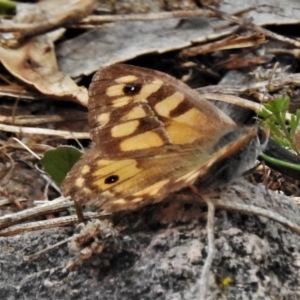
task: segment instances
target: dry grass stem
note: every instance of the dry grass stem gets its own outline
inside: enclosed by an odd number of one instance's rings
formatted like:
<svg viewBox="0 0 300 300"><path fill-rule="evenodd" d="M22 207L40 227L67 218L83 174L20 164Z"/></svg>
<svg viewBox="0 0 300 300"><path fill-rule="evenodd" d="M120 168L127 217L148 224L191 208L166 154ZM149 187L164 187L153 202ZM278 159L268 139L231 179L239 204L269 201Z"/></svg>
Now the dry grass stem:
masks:
<svg viewBox="0 0 300 300"><path fill-rule="evenodd" d="M1 131L17 133L21 134L42 135L54 136L65 139L89 139L90 137L89 133L85 132L73 132L60 130L56 130L43 128L25 127L17 126L10 125L0 124L0 129Z"/></svg>

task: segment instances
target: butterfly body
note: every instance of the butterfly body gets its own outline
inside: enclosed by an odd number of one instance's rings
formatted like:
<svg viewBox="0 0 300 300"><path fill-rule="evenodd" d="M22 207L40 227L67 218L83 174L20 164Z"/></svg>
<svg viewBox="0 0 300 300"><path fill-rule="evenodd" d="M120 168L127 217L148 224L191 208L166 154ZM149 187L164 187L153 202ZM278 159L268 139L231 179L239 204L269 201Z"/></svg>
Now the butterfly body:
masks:
<svg viewBox="0 0 300 300"><path fill-rule="evenodd" d="M161 201L167 194L192 184L202 178L204 186L239 175L253 164L260 149L256 127L239 127L227 116L183 83L169 75L155 71L127 65L118 64L101 69L95 74L89 90L89 120L91 131L92 147L86 151L67 176L62 186L63 194L70 195L80 204L94 204L106 211L111 212L136 209L147 204ZM246 159L240 159L244 155Z"/></svg>

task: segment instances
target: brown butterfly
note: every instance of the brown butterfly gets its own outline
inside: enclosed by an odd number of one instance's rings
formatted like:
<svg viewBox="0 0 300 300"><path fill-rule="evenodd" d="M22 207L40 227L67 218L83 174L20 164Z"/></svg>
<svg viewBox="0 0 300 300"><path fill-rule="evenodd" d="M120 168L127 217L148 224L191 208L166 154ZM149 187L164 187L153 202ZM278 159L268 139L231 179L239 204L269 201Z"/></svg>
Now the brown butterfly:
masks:
<svg viewBox="0 0 300 300"><path fill-rule="evenodd" d="M131 210L160 201L168 194L195 183L200 184L200 191L210 185L228 181L252 167L261 149L257 126L243 127L237 125L224 113L182 82L166 74L153 70L122 64L118 64L100 69L94 76L89 89L89 120L93 145L86 151L68 174L62 185L63 195L71 195L78 204L93 204L108 212Z"/></svg>

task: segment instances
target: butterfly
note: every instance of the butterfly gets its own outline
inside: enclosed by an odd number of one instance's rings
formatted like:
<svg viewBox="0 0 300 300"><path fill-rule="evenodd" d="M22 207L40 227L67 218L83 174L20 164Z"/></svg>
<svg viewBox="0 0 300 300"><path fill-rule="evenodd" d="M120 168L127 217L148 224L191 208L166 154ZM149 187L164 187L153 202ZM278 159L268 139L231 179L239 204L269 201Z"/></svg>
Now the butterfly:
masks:
<svg viewBox="0 0 300 300"><path fill-rule="evenodd" d="M98 70L92 80L89 90L89 122L92 145L82 156L67 175L61 187L64 195L69 195L80 205L92 204L109 213L139 209L146 205L161 201L170 193L195 184L204 190L208 187L229 181L253 166L262 147L259 137L259 130L257 126L239 126L228 116L184 83L169 75L154 70L123 64L115 64Z"/></svg>

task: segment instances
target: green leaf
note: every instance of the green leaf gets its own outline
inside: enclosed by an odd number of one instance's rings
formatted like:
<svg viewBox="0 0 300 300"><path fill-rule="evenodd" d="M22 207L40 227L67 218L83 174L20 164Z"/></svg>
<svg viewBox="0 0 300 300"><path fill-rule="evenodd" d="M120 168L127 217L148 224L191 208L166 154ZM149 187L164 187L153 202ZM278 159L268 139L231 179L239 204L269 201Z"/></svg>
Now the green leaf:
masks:
<svg viewBox="0 0 300 300"><path fill-rule="evenodd" d="M298 147L298 143L296 135L297 130L299 130L300 116L300 110L296 111L296 113L292 115L289 121L286 120L286 117L288 110L290 102L290 98L286 96L278 96L275 100L265 104L263 109L261 110L260 115L265 119L261 122L265 127L270 129L270 134L277 143L282 146L293 150L299 155Z"/></svg>
<svg viewBox="0 0 300 300"><path fill-rule="evenodd" d="M299 125L300 119L300 110L298 110L294 113L296 114L292 114L291 117L290 123L291 135L294 136L296 132Z"/></svg>
<svg viewBox="0 0 300 300"><path fill-rule="evenodd" d="M279 137L283 137L284 135L282 131L283 130L280 130L276 124L272 123L268 123L268 125L270 129L273 134L274 135Z"/></svg>
<svg viewBox="0 0 300 300"><path fill-rule="evenodd" d="M0 14L9 14L14 12L16 8L16 3L14 1L6 0L0 0Z"/></svg>
<svg viewBox="0 0 300 300"><path fill-rule="evenodd" d="M46 152L41 160L42 165L44 169L49 175L54 182L59 186L75 163L78 161L82 154L82 152L77 149L73 147L67 146L62 146L52 150Z"/></svg>
<svg viewBox="0 0 300 300"><path fill-rule="evenodd" d="M270 112L272 111L266 109L266 107L263 107L258 113L260 117L264 118L265 119L270 120L274 122L276 122L276 118L273 113L274 112Z"/></svg>
<svg viewBox="0 0 300 300"><path fill-rule="evenodd" d="M287 139L283 138L279 138L275 136L273 138L276 143L281 146L285 148L287 148L291 149L291 147L289 146L291 146L289 141Z"/></svg>
<svg viewBox="0 0 300 300"><path fill-rule="evenodd" d="M270 102L265 105L266 108L274 113L277 113L283 111L287 111L289 104L290 99L287 97L282 97L280 96L275 99L275 100Z"/></svg>
<svg viewBox="0 0 300 300"><path fill-rule="evenodd" d="M272 112L276 119L276 122L280 124L283 124L285 121L285 116L289 106L290 99L287 97L279 97L274 100L275 101L268 102L270 103L265 104L265 108L271 112Z"/></svg>

